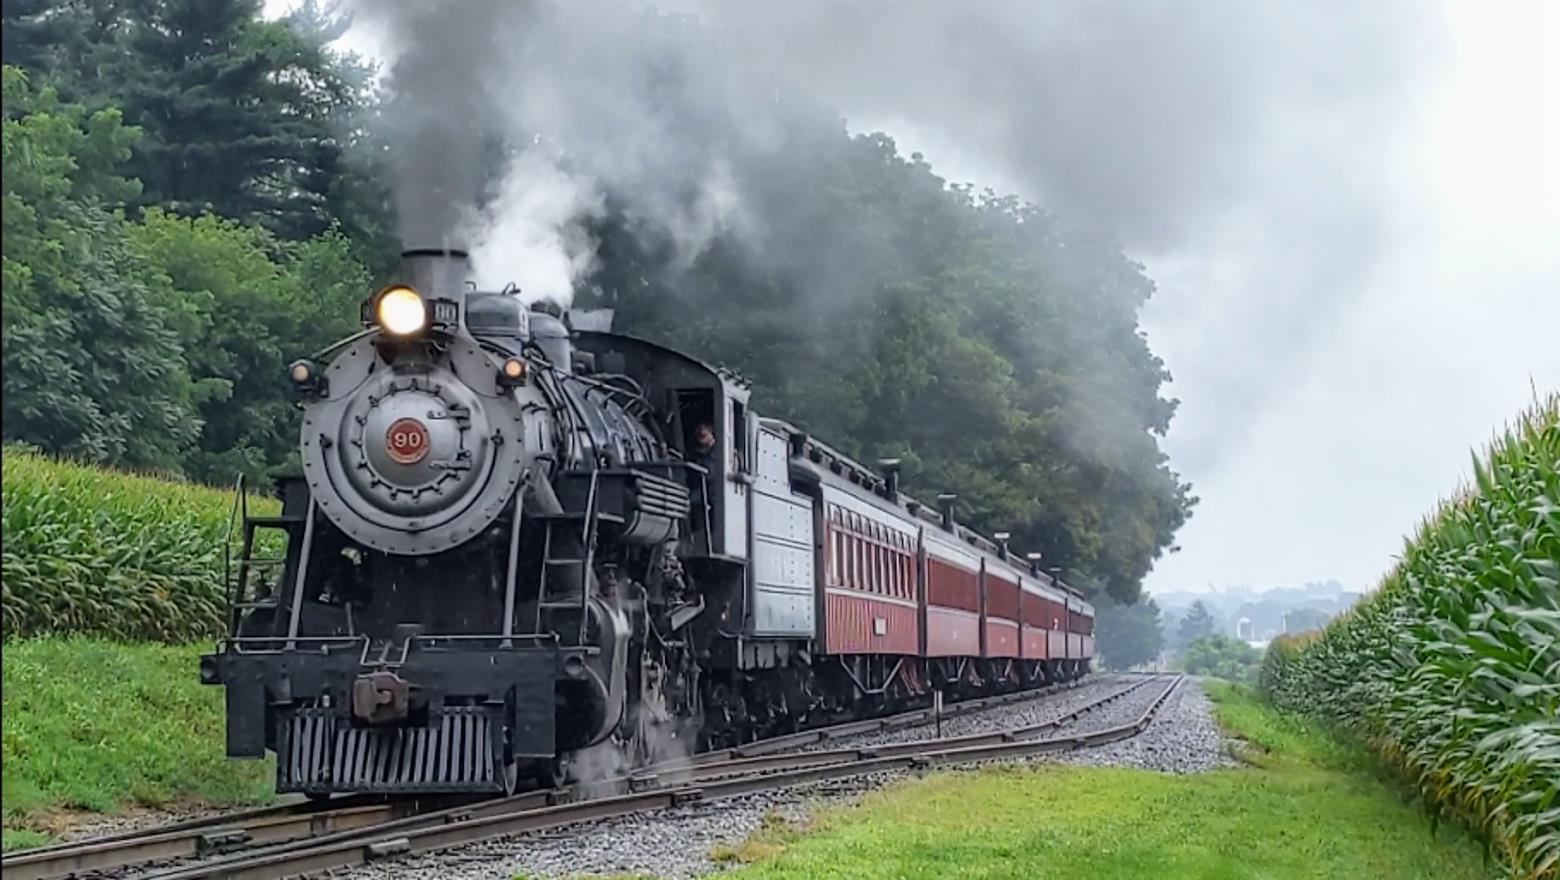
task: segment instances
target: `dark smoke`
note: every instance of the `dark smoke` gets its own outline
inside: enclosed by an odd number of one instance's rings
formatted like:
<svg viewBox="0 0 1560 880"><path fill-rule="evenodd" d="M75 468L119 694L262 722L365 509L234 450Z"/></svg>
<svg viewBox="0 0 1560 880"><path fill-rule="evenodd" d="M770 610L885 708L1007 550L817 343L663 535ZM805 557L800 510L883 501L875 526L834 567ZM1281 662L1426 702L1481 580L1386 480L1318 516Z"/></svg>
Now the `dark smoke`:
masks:
<svg viewBox="0 0 1560 880"><path fill-rule="evenodd" d="M390 148L396 209L403 243L410 248L449 244L490 181L493 158L489 153L504 132L494 111L505 84L493 77L494 63L500 59L511 36L504 27L517 5L499 0L465 0L456 6L401 0L376 0L356 4L354 18L379 30L396 55L384 83L391 95L379 124Z"/></svg>
<svg viewBox="0 0 1560 880"><path fill-rule="evenodd" d="M1116 240L1166 287L1148 322L1177 377L1203 394L1189 405L1179 431L1187 470L1207 477L1270 398L1300 376L1363 294L1392 241L1393 207L1410 201L1392 190L1395 139L1414 109L1412 86L1440 57L1445 35L1433 11L1412 0L1255 3L1230 0L1120 2L992 0L971 4L869 0L798 0L777 5L686 0L722 30L735 55L834 103L857 125L905 126L925 138L933 167L975 168L987 179L1003 180L1060 217L1098 228ZM1212 401L1224 412L1198 411Z"/></svg>
<svg viewBox="0 0 1560 880"><path fill-rule="evenodd" d="M702 29L626 4L593 0L564 4L476 2L432 8L409 0L363 3L357 16L386 33L390 57L391 128L404 237L417 240L457 229L472 242L479 277L490 283L518 280L532 294L567 300L573 284L594 265L594 244L585 232L585 221L600 214L608 197L641 235L664 243L683 265L695 258L717 234L742 227L741 201L731 174L732 149L751 149L768 130L762 118L754 118L747 79L710 51Z"/></svg>
<svg viewBox="0 0 1560 880"><path fill-rule="evenodd" d="M596 263L587 226L609 200L645 238L664 242L686 263L718 236L733 232L760 262L810 274L809 288L850 291L850 265L809 265L805 231L788 227L770 198L752 212L744 187L773 175L767 164L807 150L799 94L839 108L853 128L902 126L937 146L933 167L962 167L1011 184L1055 215L1102 230L1169 285L1147 315L1155 342L1182 383L1203 393L1184 410L1179 446L1186 469L1207 477L1268 401L1301 375L1368 284L1390 241L1392 139L1411 108L1407 84L1436 58L1440 26L1415 2L1075 2L890 3L886 0L809 0L772 4L682 0L669 15L634 0L552 3L482 1L438 5L395 0L362 4L360 16L388 34L400 208L408 239L421 241L457 230L474 241L479 274L494 284L516 279L533 294L565 298Z"/></svg>

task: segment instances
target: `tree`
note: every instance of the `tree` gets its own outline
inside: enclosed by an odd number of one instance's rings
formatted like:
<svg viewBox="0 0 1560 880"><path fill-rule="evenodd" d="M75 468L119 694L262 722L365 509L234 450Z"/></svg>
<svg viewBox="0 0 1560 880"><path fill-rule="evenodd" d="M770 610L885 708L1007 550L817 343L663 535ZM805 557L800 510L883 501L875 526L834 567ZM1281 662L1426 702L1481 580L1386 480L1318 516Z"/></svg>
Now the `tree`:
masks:
<svg viewBox="0 0 1560 880"><path fill-rule="evenodd" d="M4 438L98 462L159 470L226 485L239 472L261 480L297 456L297 418L283 377L287 363L351 332L370 278L344 237L333 231L302 242L285 242L263 229L212 216L185 218L149 208L142 223L129 223L111 208L135 196L139 186L120 172L137 135L112 108L90 113L78 105L60 104L50 88L33 95L23 72L7 67L5 73L4 168Z"/></svg>
<svg viewBox="0 0 1560 880"><path fill-rule="evenodd" d="M1206 675L1246 684L1255 684L1262 660L1262 652L1242 641L1220 634L1202 636L1189 644L1183 658L1182 665L1187 673L1197 675Z"/></svg>
<svg viewBox="0 0 1560 880"><path fill-rule="evenodd" d="M1217 625L1213 616L1204 602L1197 600L1191 607L1186 616L1180 623L1177 630L1177 642L1182 648L1189 646L1197 639L1214 634Z"/></svg>
<svg viewBox="0 0 1560 880"><path fill-rule="evenodd" d="M368 273L351 256L349 244L339 234L327 234L303 243L282 242L265 230L210 215L187 219L153 209L131 231L131 238L147 266L147 276L167 300L182 303L189 371L206 390L198 405L205 426L187 464L192 477L219 484L230 483L238 472L261 481L297 456L297 417L284 376L288 363L356 330L357 305L369 289Z"/></svg>
<svg viewBox="0 0 1560 880"><path fill-rule="evenodd" d="M126 237L123 221L110 207L136 194L137 184L117 173L138 134L114 110L87 111L78 105L60 104L50 88L33 94L24 72L4 67L3 202L3 425L4 437L97 462L180 472L183 455L201 428L192 406L193 385L184 364L180 341L162 303L142 281L145 268Z"/></svg>
<svg viewBox="0 0 1560 880"><path fill-rule="evenodd" d="M67 96L92 108L118 106L129 123L143 130L127 171L144 185L136 206L156 206L189 215L210 211L245 221L258 221L287 237L307 238L329 227L333 210L350 202L340 184L347 120L363 102L369 82L358 62L337 57L326 45L332 18L311 5L294 17L298 26L261 20L261 0L25 0L5 10L6 52L58 85Z"/></svg>
<svg viewBox="0 0 1560 880"><path fill-rule="evenodd" d="M900 457L905 489L923 498L944 490L960 493L959 517L981 529L1010 531L1014 547L1040 549L1051 563L1127 602L1137 599L1142 579L1196 502L1157 446L1175 407L1157 393L1168 376L1137 331L1137 311L1153 289L1138 267L1087 233L1064 226L1029 204L945 185L920 158L903 159L883 134L849 137L834 119L798 113L780 145L735 157L733 183L750 215L763 218L763 234L718 234L690 264L611 209L592 229L601 242L598 270L581 284L589 304L614 307L620 329L693 352L755 380L754 408L789 420L863 461Z"/></svg>
<svg viewBox="0 0 1560 880"><path fill-rule="evenodd" d="M1098 598L1095 603L1098 647L1107 668L1119 670L1151 663L1158 658L1163 645L1163 634L1160 609L1152 598L1143 598L1131 605L1118 604L1107 595Z"/></svg>

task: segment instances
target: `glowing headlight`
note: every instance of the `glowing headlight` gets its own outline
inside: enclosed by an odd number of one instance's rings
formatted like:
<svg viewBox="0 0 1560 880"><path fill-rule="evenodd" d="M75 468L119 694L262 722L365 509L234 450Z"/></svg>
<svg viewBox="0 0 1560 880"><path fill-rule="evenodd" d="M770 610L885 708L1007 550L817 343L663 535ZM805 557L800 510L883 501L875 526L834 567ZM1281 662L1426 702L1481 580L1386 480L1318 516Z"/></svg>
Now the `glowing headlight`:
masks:
<svg viewBox="0 0 1560 880"><path fill-rule="evenodd" d="M406 287L394 287L381 295L376 305L376 317L380 326L390 333L396 335L408 335L422 330L427 322L427 311L422 297L415 291Z"/></svg>

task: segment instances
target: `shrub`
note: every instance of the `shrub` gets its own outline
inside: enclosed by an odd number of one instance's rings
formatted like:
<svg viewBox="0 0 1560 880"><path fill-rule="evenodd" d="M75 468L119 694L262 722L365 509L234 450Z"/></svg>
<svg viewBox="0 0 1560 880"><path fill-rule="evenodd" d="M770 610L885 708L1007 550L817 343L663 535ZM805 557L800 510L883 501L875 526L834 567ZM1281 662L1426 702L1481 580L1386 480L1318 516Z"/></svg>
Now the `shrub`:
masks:
<svg viewBox="0 0 1560 880"><path fill-rule="evenodd" d="M1254 684L1262 657L1262 652L1243 641L1220 634L1199 637L1188 646L1182 660L1185 671L1191 674L1211 676L1245 684Z"/></svg>

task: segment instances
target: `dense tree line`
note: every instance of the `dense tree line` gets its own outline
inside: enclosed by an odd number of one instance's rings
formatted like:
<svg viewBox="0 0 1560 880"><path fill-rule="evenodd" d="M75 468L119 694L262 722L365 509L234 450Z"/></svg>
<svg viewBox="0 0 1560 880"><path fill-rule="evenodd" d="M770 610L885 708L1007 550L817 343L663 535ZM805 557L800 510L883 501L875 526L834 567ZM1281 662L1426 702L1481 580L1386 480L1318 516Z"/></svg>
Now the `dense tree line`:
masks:
<svg viewBox="0 0 1560 880"><path fill-rule="evenodd" d="M218 484L288 468L297 430L282 379L285 363L352 329L358 300L385 271L396 247L381 150L363 123L378 107L367 68L327 47L340 22L309 4L289 22L262 22L259 0L18 0L5 5L4 437L95 461L163 471ZM611 203L590 231L600 243L596 270L581 286L585 300L617 308L619 328L688 349L753 378L760 411L785 417L864 460L901 457L912 491L959 491L962 515L981 527L1011 530L1015 547L1040 549L1075 582L1131 602L1154 558L1168 547L1194 501L1158 448L1175 409L1159 392L1169 376L1137 325L1153 284L1111 244L1017 199L945 184L918 155L905 159L884 135L851 136L837 118L821 111L799 114L783 151L733 166L748 214L763 218L763 242L721 234L690 263Z"/></svg>
<svg viewBox="0 0 1560 880"><path fill-rule="evenodd" d="M1108 594L1096 597L1094 604L1096 613L1095 632L1098 650L1105 668L1119 670L1154 664L1159 658L1165 644L1161 610L1153 598L1145 596L1133 604L1121 604Z"/></svg>

